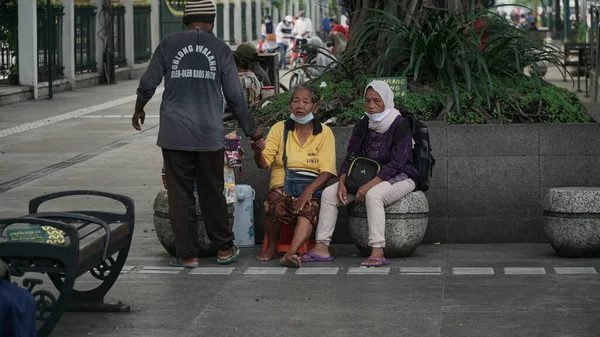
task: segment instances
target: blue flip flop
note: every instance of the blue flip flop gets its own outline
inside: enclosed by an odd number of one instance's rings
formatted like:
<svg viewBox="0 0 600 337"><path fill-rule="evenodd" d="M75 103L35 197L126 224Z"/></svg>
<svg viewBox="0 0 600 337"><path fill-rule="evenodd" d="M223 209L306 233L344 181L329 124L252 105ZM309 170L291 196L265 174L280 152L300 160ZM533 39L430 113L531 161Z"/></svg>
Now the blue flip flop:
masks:
<svg viewBox="0 0 600 337"><path fill-rule="evenodd" d="M334 260L334 256L324 257L322 257L318 255L311 252L305 252L307 253L301 255L303 255L309 256L304 258L302 257L299 259L303 262L330 262Z"/></svg>
<svg viewBox="0 0 600 337"><path fill-rule="evenodd" d="M235 260L239 257L240 251L239 247L234 245L233 247L232 245L232 255L229 257L225 259L221 259L217 258L217 264L224 265L225 265L229 264Z"/></svg>

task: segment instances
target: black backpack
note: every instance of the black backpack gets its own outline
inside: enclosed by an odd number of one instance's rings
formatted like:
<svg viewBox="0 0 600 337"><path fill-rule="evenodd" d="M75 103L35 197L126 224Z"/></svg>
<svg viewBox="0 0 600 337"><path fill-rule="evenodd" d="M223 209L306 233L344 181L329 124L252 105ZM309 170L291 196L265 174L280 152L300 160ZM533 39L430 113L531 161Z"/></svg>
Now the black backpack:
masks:
<svg viewBox="0 0 600 337"><path fill-rule="evenodd" d="M429 134L427 126L411 114L403 111L402 116L404 120L401 125L398 125L394 131L394 139L404 133L410 132L415 143L412 152L412 163L419 172L419 176L415 182L416 186L416 190L427 191L429 188L429 180L432 175L433 167L435 164L435 158L431 155L432 151L429 138ZM365 135L368 130L368 117L363 117L357 124L357 130L361 138Z"/></svg>

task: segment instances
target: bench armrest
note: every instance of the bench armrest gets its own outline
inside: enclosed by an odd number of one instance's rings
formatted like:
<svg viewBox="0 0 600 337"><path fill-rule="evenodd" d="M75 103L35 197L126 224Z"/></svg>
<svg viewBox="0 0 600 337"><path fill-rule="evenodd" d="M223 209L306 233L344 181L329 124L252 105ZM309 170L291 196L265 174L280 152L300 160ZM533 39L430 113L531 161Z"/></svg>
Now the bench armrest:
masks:
<svg viewBox="0 0 600 337"><path fill-rule="evenodd" d="M102 261L105 261L107 256L109 246L111 239L111 231L109 225L105 222L95 217L87 215L74 213L62 212L46 212L42 213L36 213L27 215L26 217L44 218L51 219L55 219L60 220L65 219L80 220L85 221L99 225L105 230L106 234L106 241L102 255Z"/></svg>
<svg viewBox="0 0 600 337"><path fill-rule="evenodd" d="M73 190L69 191L63 191L40 196L29 201L29 214L37 213L41 204L50 200L68 196L85 195L91 195L104 197L121 202L126 207L126 212L122 214L108 212L92 211L78 211L74 210L70 212L74 213L85 214L97 217L107 223L114 222L128 222L133 229L135 214L135 209L133 200L129 197L121 195L106 192L90 190Z"/></svg>

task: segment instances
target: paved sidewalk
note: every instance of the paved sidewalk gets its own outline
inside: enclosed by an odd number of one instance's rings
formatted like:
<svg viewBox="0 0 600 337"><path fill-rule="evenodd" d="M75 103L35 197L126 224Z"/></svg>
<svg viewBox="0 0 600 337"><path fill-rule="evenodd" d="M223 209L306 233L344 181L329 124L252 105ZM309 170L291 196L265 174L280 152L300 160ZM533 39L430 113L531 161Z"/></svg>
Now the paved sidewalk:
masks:
<svg viewBox="0 0 600 337"><path fill-rule="evenodd" d="M166 267L170 258L159 242L153 229L153 200L162 187L160 172L162 161L160 151L156 145L159 99L153 99L146 110L148 117L142 133L132 130L129 117L133 109L133 100L119 101L133 95L137 83L92 88L83 95L78 91L56 94L56 101L29 101L0 108L0 131L43 120L51 121L0 137L0 217L25 215L30 198L56 191L74 189L94 189L129 195L136 203L136 232L125 272L108 295L108 301L122 301L131 305L133 312L124 314L65 313L52 336L143 336L147 337L228 336L366 336L465 337L493 336L594 337L599 335L600 259L566 259L557 257L549 244L421 245L411 258L393 259L390 268L371 269L357 268L361 259L352 245L333 245L336 260L330 263L308 263L299 270L280 268L276 260L264 263L253 260L260 247L242 249L242 258L229 266L217 266L213 258L201 259L202 268L192 271ZM92 197L88 199L66 199L49 205L45 210L93 208L108 210L120 210L117 204ZM87 274L77 286L85 287L96 281ZM75 117L59 120L52 117L78 111ZM94 106L99 110L87 113L81 110Z"/></svg>

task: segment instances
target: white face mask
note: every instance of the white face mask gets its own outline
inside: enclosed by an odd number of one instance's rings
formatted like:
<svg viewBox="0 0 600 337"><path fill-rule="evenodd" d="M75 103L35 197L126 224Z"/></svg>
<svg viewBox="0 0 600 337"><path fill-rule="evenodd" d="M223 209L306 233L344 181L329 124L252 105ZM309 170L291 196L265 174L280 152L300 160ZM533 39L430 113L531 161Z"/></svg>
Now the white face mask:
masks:
<svg viewBox="0 0 600 337"><path fill-rule="evenodd" d="M390 109L387 109L380 113L371 114L367 112L365 112L365 115L370 119L373 121L378 122L382 120L386 117L388 116L391 111Z"/></svg>

